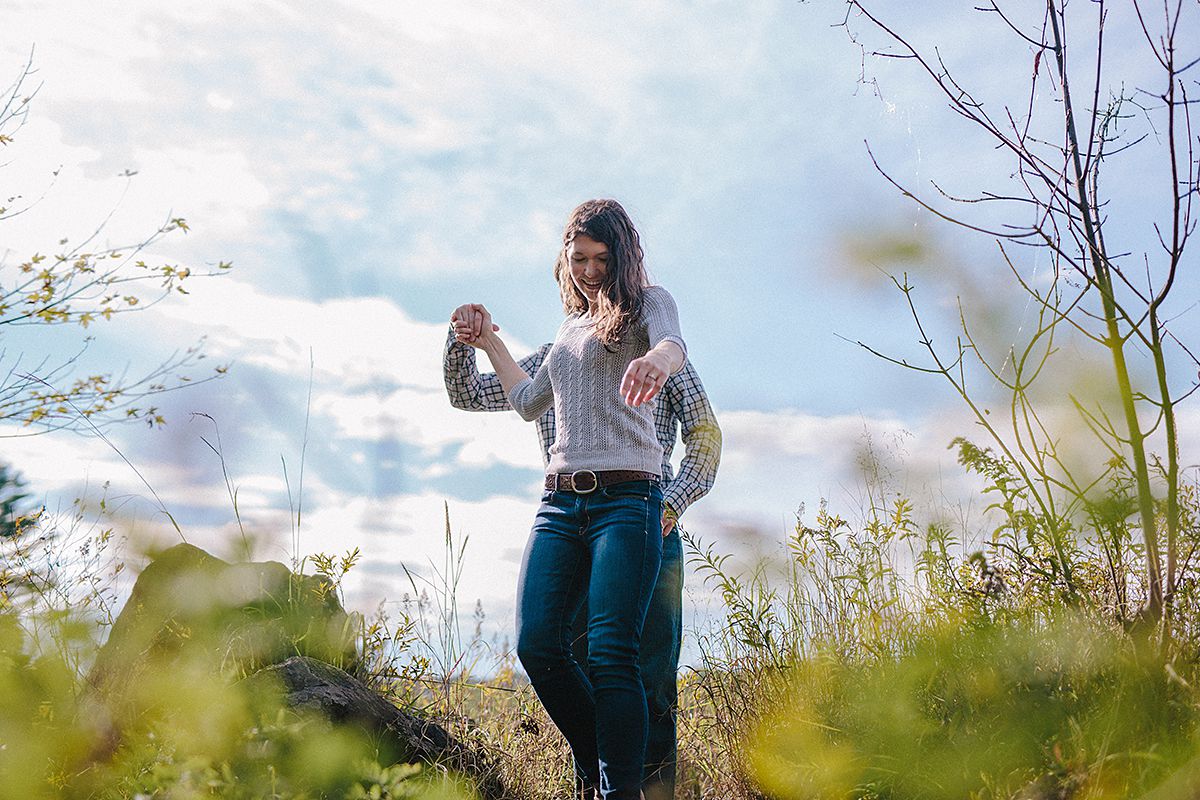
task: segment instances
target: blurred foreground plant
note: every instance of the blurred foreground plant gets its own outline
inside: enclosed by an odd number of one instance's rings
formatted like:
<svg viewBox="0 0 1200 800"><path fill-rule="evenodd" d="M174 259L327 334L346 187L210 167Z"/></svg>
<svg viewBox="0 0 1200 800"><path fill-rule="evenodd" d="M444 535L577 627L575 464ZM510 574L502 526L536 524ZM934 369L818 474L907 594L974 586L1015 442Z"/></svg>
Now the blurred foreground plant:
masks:
<svg viewBox="0 0 1200 800"><path fill-rule="evenodd" d="M311 711L265 667L302 653L359 669L353 637L362 625L357 615L342 612L331 577L294 575L278 563L224 563L188 545L177 545L144 568L122 615L113 619L111 580L116 572L101 571L111 531L103 532L100 546L89 534L82 503L77 501L67 534L41 537L45 544L5 541L4 576L26 576L19 585L9 580L0 613L0 798L100 798L216 796L238 798L401 797L467 800L473 792L438 766L389 765L398 758L396 739L369 734L360 724L333 723L328 715ZM56 548L72 540L80 549L64 557ZM98 643L106 626L110 633L103 647ZM61 523L50 514L39 525Z"/></svg>
<svg viewBox="0 0 1200 800"><path fill-rule="evenodd" d="M758 782L780 800L861 797L946 799L1027 797L1130 798L1145 792L1188 763L1199 747L1200 718L1193 690L1135 647L1125 634L1068 613L1049 625L965 617L924 630L901 657L869 663L851 661L834 652L812 657L788 673L789 693L758 725L751 744L753 772Z"/></svg>
<svg viewBox="0 0 1200 800"><path fill-rule="evenodd" d="M0 797L9 799L169 797L286 798L437 798L441 800L465 800L473 796L468 787L425 765L380 766L378 745L355 728L333 724L321 715L291 709L282 702L283 692L264 691L262 684L230 683L213 662L214 654L174 662L174 669L143 673L134 688L146 711L111 752L103 714L70 665L53 651L31 656L28 638L12 610L0 612Z"/></svg>

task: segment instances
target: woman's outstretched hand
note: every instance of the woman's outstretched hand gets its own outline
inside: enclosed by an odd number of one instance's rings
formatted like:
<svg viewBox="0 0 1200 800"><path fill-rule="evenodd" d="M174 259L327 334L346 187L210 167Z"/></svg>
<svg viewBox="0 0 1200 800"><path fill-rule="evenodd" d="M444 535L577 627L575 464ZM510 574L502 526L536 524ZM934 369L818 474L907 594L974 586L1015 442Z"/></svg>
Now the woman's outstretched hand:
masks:
<svg viewBox="0 0 1200 800"><path fill-rule="evenodd" d="M461 305L455 309L451 316L451 320L457 341L478 348L482 348L489 337L500 330L500 326L493 324L490 312L481 304L470 303Z"/></svg>
<svg viewBox="0 0 1200 800"><path fill-rule="evenodd" d="M669 357L657 350L652 350L646 355L631 361L623 377L620 391L627 405L635 407L654 399L672 373L672 364Z"/></svg>

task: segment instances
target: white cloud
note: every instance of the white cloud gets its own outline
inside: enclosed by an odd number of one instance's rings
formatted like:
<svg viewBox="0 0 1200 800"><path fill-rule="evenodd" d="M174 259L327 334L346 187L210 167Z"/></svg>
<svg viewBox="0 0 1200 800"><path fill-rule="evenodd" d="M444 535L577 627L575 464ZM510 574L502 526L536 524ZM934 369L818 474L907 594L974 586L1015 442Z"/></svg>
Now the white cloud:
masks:
<svg viewBox="0 0 1200 800"><path fill-rule="evenodd" d="M113 450L94 436L63 433L44 434L29 436L33 429L9 423L0 426L0 439L4 444L4 461L14 466L28 481L36 497L47 496L85 482L99 485L108 480L121 480L134 476Z"/></svg>
<svg viewBox="0 0 1200 800"><path fill-rule="evenodd" d="M221 112L221 120L252 107L268 117L261 126L239 125L231 136L276 204L302 215L305 225L320 232L334 232L340 223L388 220L381 228L404 233L382 246L410 276L536 268L553 255L563 217L580 189L573 183L562 200L566 170L586 174L615 155L624 169L681 157L672 143L713 143L712 131L699 123L712 110L699 107L686 119L667 118L657 100L654 78L718 84L741 94L766 64L763 50L746 50L728 26L756 37L769 9L762 5L716 26L693 25L666 9L632 3L605 13L509 3L450 3L429 7L346 2L324 9L282 13L270 3L219 3L198 13L137 1L115 15L89 3L56 4L65 14L35 3L22 8L9 30L47 41L41 59L54 65L45 94L51 113L85 100L119 102L126 142L143 154L179 132L161 125L164 105L153 76L159 73L175 93ZM163 180L187 188L153 204L184 209L200 228L193 191L196 176L169 174ZM141 86L135 94L110 96L94 88L79 95L74 90L84 77L100 77L115 87ZM229 122L183 122L190 135L230 140ZM245 173L245 163L196 162L199 177ZM481 258L471 241L500 233L505 258ZM236 179L228 184L226 218L242 218L243 187ZM334 33L338 39L338 60L313 44ZM718 160L709 158L701 180L719 187ZM431 170L423 157L444 153L457 156L452 170L437 162ZM175 117L195 111L166 100ZM253 80L227 73L250 69ZM532 202L545 204L529 213L522 208ZM718 108L729 98L713 97Z"/></svg>
<svg viewBox="0 0 1200 800"><path fill-rule="evenodd" d="M214 238L233 237L253 229L257 213L267 206L272 196L244 153L230 150L190 148L173 146L159 149L136 148L129 168L139 172L129 199L138 207L158 208L161 216L168 200L177 214L187 217L190 223Z"/></svg>
<svg viewBox="0 0 1200 800"><path fill-rule="evenodd" d="M68 145L63 127L40 114L32 114L25 126L13 134L15 142L5 148L6 161L1 167L7 192L21 195L9 208L29 207L27 212L4 222L4 248L11 253L58 252L60 238L68 239L67 247L78 245L97 232L92 247L129 246L145 240L172 216L186 216L190 225L212 238L234 238L244 234L271 197L244 154L233 150L177 147L153 148L135 147L129 160L118 165L96 148ZM158 243L154 249L159 254L186 251L190 243L179 233Z"/></svg>
<svg viewBox="0 0 1200 800"><path fill-rule="evenodd" d="M216 91L212 91L207 94L205 98L208 105L219 111L226 111L230 110L234 107L234 103L233 99L226 95Z"/></svg>
<svg viewBox="0 0 1200 800"><path fill-rule="evenodd" d="M734 410L716 412L723 436L722 462L715 487L684 516L687 529L743 563L751 563L761 555L773 552L794 527L798 508L805 507L808 522L821 500L828 500L832 511L854 520L864 515L870 502L866 490L869 481L874 496L901 494L915 502L919 514L932 520L953 511L957 503L969 503L977 491L977 481L955 463L955 454L946 448L952 438L970 430L969 421L952 409L928 418L907 420L847 415L823 416L795 410L768 412Z"/></svg>
<svg viewBox="0 0 1200 800"><path fill-rule="evenodd" d="M182 321L210 333L218 358L233 358L293 375L308 375L311 347L316 380L337 382L339 386L360 387L381 380L428 388L443 386L440 356L447 327L417 322L390 300L377 297L362 297L315 302L266 293L232 276L194 282L188 302L165 304L153 310L168 320Z"/></svg>
<svg viewBox="0 0 1200 800"><path fill-rule="evenodd" d="M457 410L450 407L444 389L429 391L402 389L382 395L373 393L351 396L336 392L323 393L314 399L314 410L333 419L341 435L371 441L395 439L419 446L431 457L447 445L460 445L456 462L463 466L479 468L500 464L536 470L542 467L533 427L512 413L482 413Z"/></svg>
<svg viewBox="0 0 1200 800"><path fill-rule="evenodd" d="M277 373L280 383L294 382L309 370L311 353L314 385L312 411L333 421L338 436L369 441L396 440L419 446L428 456L450 445L458 446L456 463L478 469L495 463L537 470L542 467L533 427L512 414L467 413L449 406L440 363L447 327L414 321L392 302L382 298L358 298L315 302L267 295L231 277L196 282L187 302L166 304L147 312L190 324L190 329L175 333L185 342L199 330L208 334L210 356L236 362L229 381L237 381L237 363L257 365ZM526 351L524 343L509 340L514 353ZM477 358L482 371L490 369L485 355Z"/></svg>
<svg viewBox="0 0 1200 800"><path fill-rule="evenodd" d="M29 2L5 7L5 35L0 51L5 66L12 70L33 52L38 73L29 89L41 82L53 86L55 94L64 99L109 104L150 101L154 98L143 73L133 63L135 59L160 55L161 51L150 28L130 23L131 15L106 13L97 7L90 14L87 6L70 2L48 3Z"/></svg>

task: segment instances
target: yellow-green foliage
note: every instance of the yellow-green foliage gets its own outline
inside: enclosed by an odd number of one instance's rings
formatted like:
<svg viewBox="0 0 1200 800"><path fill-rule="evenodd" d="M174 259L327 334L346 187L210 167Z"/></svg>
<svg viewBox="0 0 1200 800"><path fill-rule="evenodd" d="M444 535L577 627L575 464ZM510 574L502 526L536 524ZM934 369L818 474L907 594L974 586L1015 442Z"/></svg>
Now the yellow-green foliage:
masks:
<svg viewBox="0 0 1200 800"><path fill-rule="evenodd" d="M0 793L12 798L56 797L55 787L63 780L62 764L76 761L87 752L89 744L87 737L74 722L75 676L61 659L53 656L31 659L26 655L24 634L15 616L8 612L0 612Z"/></svg>
<svg viewBox="0 0 1200 800"><path fill-rule="evenodd" d="M1002 457L957 439L961 462L987 480L988 514L970 527L937 520L919 525L912 502L880 483L866 486L867 504L857 521L845 519L822 505L811 525L801 518L777 558L745 571L730 572L728 558L688 537L692 565L723 600L716 626L699 634L702 666L681 681L680 748L687 797L777 798L979 798L1128 798L1154 790L1161 799L1200 797L1200 667L1192 569L1182 572L1176 602L1159 624L1142 622L1137 609L1146 596L1125 464L1114 462L1111 482L1071 510L1052 513L1033 502ZM1196 519L1195 487L1184 487L1181 518ZM1197 527L1190 521L1179 536L1194 554Z"/></svg>
<svg viewBox="0 0 1200 800"><path fill-rule="evenodd" d="M95 661L95 629L66 613L47 608L11 607L0 611L0 798L18 800L46 798L297 798L428 798L467 800L473 793L435 768L405 765L380 766L388 748L359 729L288 708L283 688L266 679L238 680L247 661L231 662L231 649L248 639L279 639L279 622L254 605L231 628L230 617L240 615L226 604L214 603L209 610L192 608L186 616L174 616L160 633L109 660L103 681L93 684L74 665Z"/></svg>
<svg viewBox="0 0 1200 800"><path fill-rule="evenodd" d="M143 718L118 731L100 699L92 696L64 661L52 652L33 658L28 655L29 643L18 617L10 612L0 614L0 798L35 800L39 798L219 797L228 798L437 798L441 800L468 800L472 792L435 769L413 765L379 766L377 744L356 728L335 725L322 718L288 709L280 692L263 691L263 684L231 683L205 658L176 660L172 669L140 674L137 694L143 705Z"/></svg>
<svg viewBox="0 0 1200 800"><path fill-rule="evenodd" d="M966 618L925 631L903 657L859 664L834 655L810 659L792 669L787 697L765 714L751 741L753 776L773 795L782 800L820 798L1004 798L1035 790L1036 797L1125 798L1139 795L1185 764L1196 751L1198 715L1194 693L1173 678L1156 657L1139 651L1126 635L1069 615L1051 625L1009 624Z"/></svg>

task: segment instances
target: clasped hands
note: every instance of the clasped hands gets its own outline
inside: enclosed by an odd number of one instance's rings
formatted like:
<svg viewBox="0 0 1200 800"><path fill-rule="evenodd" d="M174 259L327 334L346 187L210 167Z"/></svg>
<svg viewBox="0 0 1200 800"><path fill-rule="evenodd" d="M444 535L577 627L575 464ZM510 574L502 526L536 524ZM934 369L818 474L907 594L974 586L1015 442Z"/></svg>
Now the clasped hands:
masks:
<svg viewBox="0 0 1200 800"><path fill-rule="evenodd" d="M625 371L620 387L621 396L629 406L636 407L654 399L665 384L671 373L670 358L658 351L652 350L644 356L632 360ZM481 349L486 349L490 339L501 328L493 322L490 312L481 304L470 303L459 306L450 316L457 341Z"/></svg>

